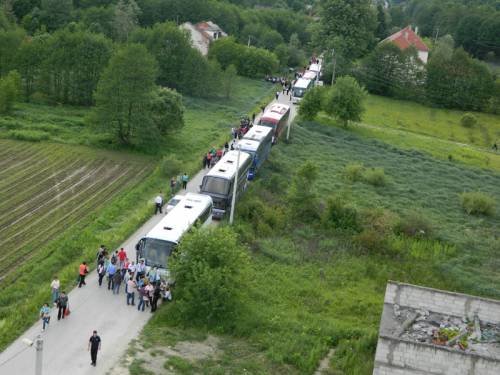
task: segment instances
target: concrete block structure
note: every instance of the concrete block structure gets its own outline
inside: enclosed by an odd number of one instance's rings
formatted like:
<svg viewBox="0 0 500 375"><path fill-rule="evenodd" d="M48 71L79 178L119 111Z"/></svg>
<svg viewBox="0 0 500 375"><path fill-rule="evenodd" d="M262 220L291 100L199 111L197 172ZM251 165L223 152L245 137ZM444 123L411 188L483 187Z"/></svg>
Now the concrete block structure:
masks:
<svg viewBox="0 0 500 375"><path fill-rule="evenodd" d="M395 282L389 282L386 290L375 359L373 375L500 375L500 301Z"/></svg>

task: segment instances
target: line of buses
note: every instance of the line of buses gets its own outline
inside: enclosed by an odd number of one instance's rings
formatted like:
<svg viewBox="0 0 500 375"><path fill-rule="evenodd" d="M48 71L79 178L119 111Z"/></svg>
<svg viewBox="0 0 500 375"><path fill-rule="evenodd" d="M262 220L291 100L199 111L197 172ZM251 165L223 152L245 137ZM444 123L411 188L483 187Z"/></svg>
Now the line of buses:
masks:
<svg viewBox="0 0 500 375"><path fill-rule="evenodd" d="M195 225L206 226L210 224L213 219L222 219L230 210L234 191L236 191L236 201L246 188L248 181L254 178L259 168L267 158L273 145L279 138L288 125L290 113L290 106L283 104L275 103L268 107L261 117L258 125L254 125L235 146L238 150L232 150L226 153L211 169L204 177L198 194L194 193L186 193L179 201L153 229L138 242L136 246L137 260L144 259L147 267L157 267L162 275L168 279L170 278L168 270L168 259L183 236L187 232Z"/></svg>
<svg viewBox="0 0 500 375"><path fill-rule="evenodd" d="M302 76L296 81L292 88L292 103L297 104L301 101L307 91L311 88L317 85L321 85L322 83L320 80L321 76L322 66L318 59L317 62L310 65L308 70L306 70Z"/></svg>

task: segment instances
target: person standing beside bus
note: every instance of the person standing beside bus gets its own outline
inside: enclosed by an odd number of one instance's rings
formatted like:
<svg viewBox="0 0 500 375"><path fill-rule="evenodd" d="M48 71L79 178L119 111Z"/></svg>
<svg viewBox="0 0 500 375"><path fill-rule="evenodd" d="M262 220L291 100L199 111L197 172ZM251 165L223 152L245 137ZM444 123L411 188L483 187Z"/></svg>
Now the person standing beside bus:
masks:
<svg viewBox="0 0 500 375"><path fill-rule="evenodd" d="M162 213L163 199L163 198L161 194L161 190L159 194L159 195L156 196L155 201L155 216L159 211L160 215Z"/></svg>
<svg viewBox="0 0 500 375"><path fill-rule="evenodd" d="M189 177L186 172L182 175L182 181L183 189L186 190L187 190L187 185L189 178Z"/></svg>

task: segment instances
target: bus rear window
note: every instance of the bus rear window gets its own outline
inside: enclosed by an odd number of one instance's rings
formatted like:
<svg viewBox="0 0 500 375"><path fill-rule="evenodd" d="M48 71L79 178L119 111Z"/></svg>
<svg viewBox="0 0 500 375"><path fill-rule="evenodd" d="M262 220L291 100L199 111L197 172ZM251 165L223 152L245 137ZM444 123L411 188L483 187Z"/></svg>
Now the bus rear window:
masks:
<svg viewBox="0 0 500 375"><path fill-rule="evenodd" d="M210 193L224 195L228 195L230 182L227 180L210 176L206 176L203 181L201 191L204 193Z"/></svg>

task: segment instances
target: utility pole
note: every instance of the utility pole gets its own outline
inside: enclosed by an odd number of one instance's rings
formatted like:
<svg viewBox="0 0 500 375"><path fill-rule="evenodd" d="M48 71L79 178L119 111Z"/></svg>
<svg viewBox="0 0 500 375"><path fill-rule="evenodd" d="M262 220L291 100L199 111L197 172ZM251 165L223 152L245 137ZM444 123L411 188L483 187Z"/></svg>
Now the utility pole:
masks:
<svg viewBox="0 0 500 375"><path fill-rule="evenodd" d="M233 185L233 192L231 206L229 223L232 225L234 220L234 213L236 201L237 188L239 175L240 154L240 146L237 144L236 146L238 150L237 158L236 167L235 179Z"/></svg>
<svg viewBox="0 0 500 375"><path fill-rule="evenodd" d="M332 50L333 66L332 76L331 85L333 86L335 78L336 62L335 50L333 48Z"/></svg>
<svg viewBox="0 0 500 375"><path fill-rule="evenodd" d="M434 43L436 43L439 35L439 27L438 25L436 32L434 40Z"/></svg>
<svg viewBox="0 0 500 375"><path fill-rule="evenodd" d="M248 39L247 47L250 47L251 38L251 34L250 36L249 34Z"/></svg>
<svg viewBox="0 0 500 375"><path fill-rule="evenodd" d="M41 336L42 335L38 335L35 340L36 357L35 368L35 375L42 375L42 371L43 351L43 340Z"/></svg>

